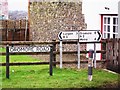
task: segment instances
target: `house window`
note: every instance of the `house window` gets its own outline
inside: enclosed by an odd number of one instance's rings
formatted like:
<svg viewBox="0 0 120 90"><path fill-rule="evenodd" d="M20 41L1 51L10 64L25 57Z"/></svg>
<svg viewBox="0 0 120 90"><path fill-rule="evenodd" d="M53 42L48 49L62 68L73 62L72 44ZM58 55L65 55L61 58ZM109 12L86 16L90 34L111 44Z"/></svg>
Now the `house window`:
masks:
<svg viewBox="0 0 120 90"><path fill-rule="evenodd" d="M118 34L118 16L110 16L104 15L103 18L103 37L104 39L111 38L116 38Z"/></svg>

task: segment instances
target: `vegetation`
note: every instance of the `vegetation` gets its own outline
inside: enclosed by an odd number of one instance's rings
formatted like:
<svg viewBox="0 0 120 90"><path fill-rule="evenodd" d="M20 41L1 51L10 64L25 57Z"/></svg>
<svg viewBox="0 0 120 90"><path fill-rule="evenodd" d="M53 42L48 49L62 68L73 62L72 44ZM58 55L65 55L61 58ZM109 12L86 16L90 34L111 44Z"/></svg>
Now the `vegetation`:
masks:
<svg viewBox="0 0 120 90"><path fill-rule="evenodd" d="M101 87L112 83L113 84L117 84L118 82L118 75L107 72L103 70L97 69L93 69L93 80L89 82L87 77L88 77L87 73L88 73L87 69L79 69L81 70L75 69L69 69L65 68L61 69L58 67L54 68L53 71L53 76L50 76L49 73L49 65L31 65L29 66L11 66L10 69L10 79L6 79L5 74L5 68L3 65L2 70L2 88L92 88ZM11 60L12 62L17 61L23 62L24 61L39 61L36 59L31 58L31 56L19 55L21 56L11 56ZM5 62L5 57L3 56L0 56L1 57L2 57L2 62Z"/></svg>

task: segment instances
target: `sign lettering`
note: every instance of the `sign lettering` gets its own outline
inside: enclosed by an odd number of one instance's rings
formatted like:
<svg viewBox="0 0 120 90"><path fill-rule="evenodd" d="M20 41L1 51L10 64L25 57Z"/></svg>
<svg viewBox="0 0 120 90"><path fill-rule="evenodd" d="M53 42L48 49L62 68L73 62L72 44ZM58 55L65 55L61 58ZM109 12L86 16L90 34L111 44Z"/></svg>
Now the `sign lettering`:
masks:
<svg viewBox="0 0 120 90"><path fill-rule="evenodd" d="M22 47L18 46L13 46L12 48L12 45L9 49L9 52L50 52L50 47L48 46L20 46Z"/></svg>
<svg viewBox="0 0 120 90"><path fill-rule="evenodd" d="M59 40L79 40L79 42L99 42L101 39L101 32L98 30L82 30L80 31L63 31L58 34L58 35Z"/></svg>

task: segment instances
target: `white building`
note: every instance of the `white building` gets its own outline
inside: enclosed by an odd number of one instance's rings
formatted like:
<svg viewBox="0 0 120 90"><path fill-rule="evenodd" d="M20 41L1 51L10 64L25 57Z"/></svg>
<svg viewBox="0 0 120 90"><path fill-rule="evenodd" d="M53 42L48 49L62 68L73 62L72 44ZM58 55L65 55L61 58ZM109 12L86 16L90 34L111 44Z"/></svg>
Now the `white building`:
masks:
<svg viewBox="0 0 120 90"><path fill-rule="evenodd" d="M8 19L8 4L7 0L0 0L0 20L4 19Z"/></svg>
<svg viewBox="0 0 120 90"><path fill-rule="evenodd" d="M82 2L82 9L83 13L85 16L85 21L87 24L87 30L100 30L102 34L102 38L104 39L109 38L116 38L118 35L118 3L120 0L82 0L83 4ZM87 44L87 50L92 49L94 49L94 45L92 44ZM102 48L101 44L97 44L97 50L101 50ZM96 59L99 60L101 60L101 54L97 54L97 55Z"/></svg>

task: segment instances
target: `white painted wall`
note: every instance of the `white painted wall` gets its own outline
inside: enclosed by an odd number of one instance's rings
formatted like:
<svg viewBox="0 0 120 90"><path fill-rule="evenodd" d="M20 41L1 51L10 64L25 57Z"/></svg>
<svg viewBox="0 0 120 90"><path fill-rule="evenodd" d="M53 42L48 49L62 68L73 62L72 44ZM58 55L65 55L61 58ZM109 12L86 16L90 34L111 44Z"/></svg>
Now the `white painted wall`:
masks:
<svg viewBox="0 0 120 90"><path fill-rule="evenodd" d="M119 2L118 6L119 4L118 9L118 38L120 38L120 0Z"/></svg>
<svg viewBox="0 0 120 90"><path fill-rule="evenodd" d="M83 13L85 17L85 21L87 24L87 30L101 30L101 19L100 14L118 14L118 1L120 1L120 0L82 0L82 13ZM95 49L94 48L93 44L87 44L87 50L91 49ZM97 44L97 50L101 50L101 45L99 44ZM100 60L100 54L97 54L97 58L95 59ZM106 10L105 7L108 7L109 9L110 10Z"/></svg>

